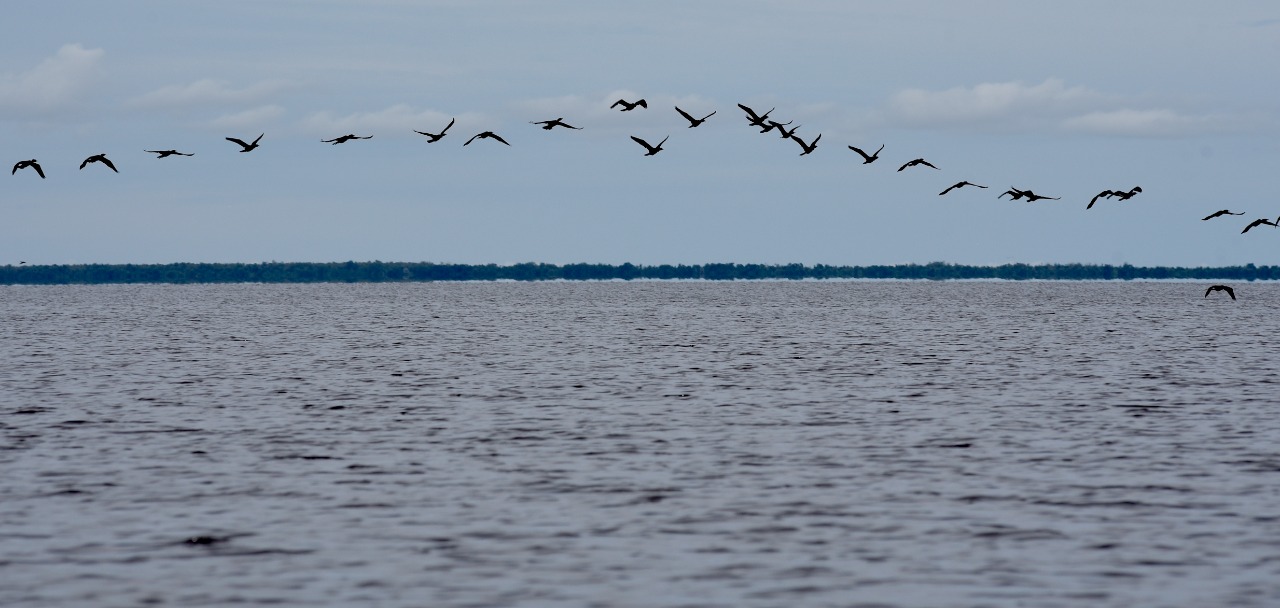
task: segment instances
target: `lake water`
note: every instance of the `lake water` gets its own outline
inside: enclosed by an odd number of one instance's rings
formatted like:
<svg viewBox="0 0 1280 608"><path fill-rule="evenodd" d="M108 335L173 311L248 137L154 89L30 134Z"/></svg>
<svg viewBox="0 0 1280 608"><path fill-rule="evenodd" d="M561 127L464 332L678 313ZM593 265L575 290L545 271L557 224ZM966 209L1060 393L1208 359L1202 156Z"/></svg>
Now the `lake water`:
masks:
<svg viewBox="0 0 1280 608"><path fill-rule="evenodd" d="M0 287L0 605L7 606L789 606L1278 606L1280 594L1280 284L1236 284L1238 302L1183 282L610 282Z"/></svg>

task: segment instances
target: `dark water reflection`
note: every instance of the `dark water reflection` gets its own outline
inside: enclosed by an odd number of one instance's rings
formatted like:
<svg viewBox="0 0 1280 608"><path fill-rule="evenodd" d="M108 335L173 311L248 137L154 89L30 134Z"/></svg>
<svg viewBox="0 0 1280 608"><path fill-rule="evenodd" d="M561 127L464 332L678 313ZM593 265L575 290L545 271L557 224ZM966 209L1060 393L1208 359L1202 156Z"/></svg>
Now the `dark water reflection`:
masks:
<svg viewBox="0 0 1280 608"><path fill-rule="evenodd" d="M0 606L207 606L237 604L428 606L1280 606L1280 285L1237 284L1240 301L1205 297L1198 283L1059 283L764 282L0 287Z"/></svg>

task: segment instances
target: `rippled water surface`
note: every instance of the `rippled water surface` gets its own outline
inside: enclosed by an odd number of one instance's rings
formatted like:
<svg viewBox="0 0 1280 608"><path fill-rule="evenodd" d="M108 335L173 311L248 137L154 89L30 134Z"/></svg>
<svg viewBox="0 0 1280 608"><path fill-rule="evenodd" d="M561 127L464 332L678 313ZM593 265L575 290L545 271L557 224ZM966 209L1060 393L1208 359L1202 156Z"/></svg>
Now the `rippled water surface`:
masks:
<svg viewBox="0 0 1280 608"><path fill-rule="evenodd" d="M0 287L0 606L204 606L275 604L313 606L1278 606L1280 591L1280 285L1238 284L1236 302L1195 283L615 282L611 283Z"/></svg>

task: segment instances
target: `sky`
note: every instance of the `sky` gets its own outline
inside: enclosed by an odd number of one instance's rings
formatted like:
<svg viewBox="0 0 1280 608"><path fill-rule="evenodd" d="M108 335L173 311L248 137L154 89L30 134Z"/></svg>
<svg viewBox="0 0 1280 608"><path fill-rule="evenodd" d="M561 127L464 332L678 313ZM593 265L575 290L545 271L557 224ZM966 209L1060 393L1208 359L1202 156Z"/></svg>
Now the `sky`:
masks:
<svg viewBox="0 0 1280 608"><path fill-rule="evenodd" d="M0 161L39 160L47 180L27 168L0 180L0 264L334 261L695 264L1095 263L1176 266L1280 264L1280 230L1265 226L1240 234L1249 220L1280 217L1280 77L1280 4L1270 0L1005 1L717 0L586 1L226 0L215 3L69 0L8 5L0 29ZM823 136L809 156L795 142L749 127L739 102L794 126L806 141ZM1031 203L996 198L1011 187L1062 198ZM1128 201L1105 199L1085 210L1095 193L1143 188ZM559 118L582 129L545 131L529 122ZM77 169L84 158L101 152L116 164L118 174L99 164ZM883 144L880 161L866 165L847 145L873 150ZM705 124L691 130L674 105L699 116L716 111ZM261 148L245 154L225 136L251 140L262 132ZM646 98L649 108L620 113L611 103ZM629 136L668 143L649 157ZM457 124L436 144L412 131L438 132L453 118ZM512 145L483 140L461 145L480 131L494 131ZM333 146L320 141L349 133L373 138ZM144 151L165 148L195 155L158 159ZM962 179L989 187L937 193ZM1246 213L1201 222L1219 208ZM898 166L921 157L940 168Z"/></svg>

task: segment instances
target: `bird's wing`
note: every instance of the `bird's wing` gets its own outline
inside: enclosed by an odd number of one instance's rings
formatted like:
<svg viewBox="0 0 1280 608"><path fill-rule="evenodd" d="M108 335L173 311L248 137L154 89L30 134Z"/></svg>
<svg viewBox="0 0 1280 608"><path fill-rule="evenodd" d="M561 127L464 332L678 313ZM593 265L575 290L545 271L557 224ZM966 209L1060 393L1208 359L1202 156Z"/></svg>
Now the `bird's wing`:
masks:
<svg viewBox="0 0 1280 608"><path fill-rule="evenodd" d="M1204 296L1206 299L1210 293L1214 290L1214 286L1210 286L1210 287L1206 289Z"/></svg>
<svg viewBox="0 0 1280 608"><path fill-rule="evenodd" d="M748 117L753 120L759 120L759 116L750 108L740 103L736 105L741 109L747 113Z"/></svg>
<svg viewBox="0 0 1280 608"><path fill-rule="evenodd" d="M89 162L91 162L92 157L89 158L84 160L79 167L81 170L86 167Z"/></svg>
<svg viewBox="0 0 1280 608"><path fill-rule="evenodd" d="M619 99L610 106L610 108L613 108L618 106L619 105L628 105L626 104L628 103L621 99Z"/></svg>
<svg viewBox="0 0 1280 608"><path fill-rule="evenodd" d="M897 171L900 172L904 170L906 168L913 165L916 161L909 161L901 166Z"/></svg>
<svg viewBox="0 0 1280 608"><path fill-rule="evenodd" d="M638 137L634 136L630 136L632 140L643 146L647 149L653 150L653 147L644 140Z"/></svg>
<svg viewBox="0 0 1280 608"><path fill-rule="evenodd" d="M251 147L247 143L240 139L232 137L226 137L225 139L232 142L236 143L241 146L246 148Z"/></svg>
<svg viewBox="0 0 1280 608"><path fill-rule="evenodd" d="M16 163L13 167L11 174L12 175L16 174L16 172L19 168L20 163Z"/></svg>
<svg viewBox="0 0 1280 608"><path fill-rule="evenodd" d="M716 114L716 111L714 111L701 118L700 121L704 121L711 117L712 115Z"/></svg>
<svg viewBox="0 0 1280 608"><path fill-rule="evenodd" d="M681 109L676 105L675 109L679 114L687 120L692 123L697 121L696 119L686 112Z"/></svg>
<svg viewBox="0 0 1280 608"><path fill-rule="evenodd" d="M669 136L666 136L658 145L657 147L660 148L669 138Z"/></svg>
<svg viewBox="0 0 1280 608"><path fill-rule="evenodd" d="M920 164L936 169L939 169L934 165L932 164L927 161L922 160Z"/></svg>
<svg viewBox="0 0 1280 608"><path fill-rule="evenodd" d="M968 185L973 186L979 188L986 189L989 187L985 186L966 182Z"/></svg>
<svg viewBox="0 0 1280 608"><path fill-rule="evenodd" d="M464 145L464 146L468 145L477 138L480 137L480 134L476 134L478 135L475 135L462 145Z"/></svg>
<svg viewBox="0 0 1280 608"><path fill-rule="evenodd" d="M258 136L251 144L256 146L260 140L261 140L264 135L264 133Z"/></svg>
<svg viewBox="0 0 1280 608"><path fill-rule="evenodd" d="M45 174L43 171L41 166L37 163L32 162L30 165L40 176L43 180L45 178Z"/></svg>
<svg viewBox="0 0 1280 608"><path fill-rule="evenodd" d="M443 129L440 135L443 136L443 135L448 129L454 125L456 119L452 118L451 119L447 126Z"/></svg>
<svg viewBox="0 0 1280 608"><path fill-rule="evenodd" d="M1202 221L1206 221L1220 216L1227 210L1221 210L1211 214L1203 218L1202 217Z"/></svg>
<svg viewBox="0 0 1280 608"><path fill-rule="evenodd" d="M510 144L505 140L503 138L496 134L490 133L490 137L506 145L510 146Z"/></svg>
<svg viewBox="0 0 1280 608"><path fill-rule="evenodd" d="M112 169L113 171L118 173L118 171L111 161L104 156L100 157L100 161L108 167Z"/></svg>
<svg viewBox="0 0 1280 608"><path fill-rule="evenodd" d="M1231 299L1236 300L1236 298L1234 294L1234 290L1230 287L1228 286L1224 286L1223 288L1226 292L1231 298Z"/></svg>
<svg viewBox="0 0 1280 608"><path fill-rule="evenodd" d="M873 155L873 156L877 156L884 148L885 146L883 143L879 148Z"/></svg>
<svg viewBox="0 0 1280 608"><path fill-rule="evenodd" d="M857 153L865 159L870 158L863 150L851 145L846 146L851 150Z"/></svg>
<svg viewBox="0 0 1280 608"><path fill-rule="evenodd" d="M634 104L632 105L637 105L641 107L643 107L647 109L647 103L645 99L640 99Z"/></svg>
<svg viewBox="0 0 1280 608"><path fill-rule="evenodd" d="M822 136L821 132L813 141L810 145L810 147L815 147Z"/></svg>
<svg viewBox="0 0 1280 608"><path fill-rule="evenodd" d="M963 182L951 186L947 188L943 191L939 193L939 196L944 195L954 189L962 186Z"/></svg>

